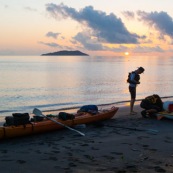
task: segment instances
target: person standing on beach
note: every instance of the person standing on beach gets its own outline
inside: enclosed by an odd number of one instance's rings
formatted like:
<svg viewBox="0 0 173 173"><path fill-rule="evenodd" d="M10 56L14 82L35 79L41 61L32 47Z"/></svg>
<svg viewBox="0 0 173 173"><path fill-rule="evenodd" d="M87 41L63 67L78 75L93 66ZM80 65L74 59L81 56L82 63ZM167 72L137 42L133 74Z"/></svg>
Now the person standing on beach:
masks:
<svg viewBox="0 0 173 173"><path fill-rule="evenodd" d="M133 110L133 109L136 98L136 90L137 84L140 84L140 74L144 72L145 69L143 67L139 67L138 69L130 73L129 72L129 76L127 82L129 82L129 90L131 98L130 105L130 115L134 115L138 113Z"/></svg>

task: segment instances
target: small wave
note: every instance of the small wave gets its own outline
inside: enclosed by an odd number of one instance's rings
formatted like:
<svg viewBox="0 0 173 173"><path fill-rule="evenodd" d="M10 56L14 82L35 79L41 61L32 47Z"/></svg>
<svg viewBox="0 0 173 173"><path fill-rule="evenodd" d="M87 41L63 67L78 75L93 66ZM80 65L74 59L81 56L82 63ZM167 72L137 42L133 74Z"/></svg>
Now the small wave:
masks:
<svg viewBox="0 0 173 173"><path fill-rule="evenodd" d="M100 106L105 106L115 104L121 104L130 102L130 100L124 100L120 101L108 103L97 105ZM173 96L163 96L165 97L160 97L163 99L173 98ZM137 103L139 101L142 101L142 99L136 99Z"/></svg>
<svg viewBox="0 0 173 173"><path fill-rule="evenodd" d="M73 102L69 102L67 103L62 103L48 104L38 105L30 106L26 106L27 110L29 108L36 108L34 107L41 108L49 107L62 106L71 105L78 104ZM24 108L23 106L22 108Z"/></svg>
<svg viewBox="0 0 173 173"><path fill-rule="evenodd" d="M78 105L79 106L64 107L66 108L53 109L42 111L45 112L49 112L58 111L69 110L78 109L82 106L84 105ZM117 104L117 105L120 104L128 103L131 101L129 100L121 100L123 101L118 101L109 103L97 104L97 106L109 106ZM165 97L160 97L163 99L173 98L173 96L163 96ZM136 99L136 102L142 101L142 99Z"/></svg>
<svg viewBox="0 0 173 173"><path fill-rule="evenodd" d="M18 111L16 110L0 110L0 113L5 113Z"/></svg>

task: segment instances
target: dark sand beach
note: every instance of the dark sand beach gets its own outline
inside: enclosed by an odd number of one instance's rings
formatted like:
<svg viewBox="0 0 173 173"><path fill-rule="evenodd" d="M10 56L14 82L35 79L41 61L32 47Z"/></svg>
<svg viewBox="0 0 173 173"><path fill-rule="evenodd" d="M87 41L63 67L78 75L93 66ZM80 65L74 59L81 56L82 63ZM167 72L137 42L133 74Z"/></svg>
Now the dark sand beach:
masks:
<svg viewBox="0 0 173 173"><path fill-rule="evenodd" d="M146 119L142 118L140 114L141 109L138 104L135 108L139 113L136 115L129 115L129 107L121 107L113 119L105 121L102 126L88 125L84 128L77 128L87 135L85 137L81 136L73 131L66 129L59 131L25 137L0 141L0 169L2 173L45 173L49 172L54 173L60 172L65 173L99 173L103 172L108 173L123 173L132 172L143 173L164 172L173 173L173 121L169 120L162 120Z"/></svg>

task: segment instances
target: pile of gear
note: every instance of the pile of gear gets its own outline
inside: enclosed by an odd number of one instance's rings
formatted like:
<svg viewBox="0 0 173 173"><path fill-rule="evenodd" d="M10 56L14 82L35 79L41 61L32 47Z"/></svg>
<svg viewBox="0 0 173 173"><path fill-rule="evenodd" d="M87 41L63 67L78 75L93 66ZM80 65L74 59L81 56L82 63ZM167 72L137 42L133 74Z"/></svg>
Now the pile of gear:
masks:
<svg viewBox="0 0 173 173"><path fill-rule="evenodd" d="M13 126L24 125L29 124L33 122L38 122L43 121L45 117L41 116L33 116L31 119L29 113L13 113L12 116L7 116L5 117L5 121L4 126ZM93 115L98 113L98 107L95 105L84 105L77 111L77 115L83 115L85 113L89 113ZM75 115L70 113L64 112L59 112L59 114L57 115L51 115L53 114L46 115L47 117L52 118L57 118L64 121L68 120L72 120L75 119Z"/></svg>
<svg viewBox="0 0 173 173"><path fill-rule="evenodd" d="M159 112L167 111L165 112L169 113L173 112L173 102L171 101L167 101L163 102L160 97L159 95L155 94L152 95L148 96L144 99L141 101L140 106L140 107L144 109L141 113L142 117L147 118L156 118L156 114Z"/></svg>

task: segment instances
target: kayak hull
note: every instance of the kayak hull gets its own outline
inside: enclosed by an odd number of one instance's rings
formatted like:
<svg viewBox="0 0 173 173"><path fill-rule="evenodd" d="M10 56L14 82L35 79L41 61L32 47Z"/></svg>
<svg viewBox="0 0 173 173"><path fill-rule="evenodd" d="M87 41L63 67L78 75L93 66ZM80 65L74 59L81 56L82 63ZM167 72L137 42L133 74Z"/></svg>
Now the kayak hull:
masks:
<svg viewBox="0 0 173 173"><path fill-rule="evenodd" d="M173 112L172 112L162 111L164 112L160 112L156 114L157 119L160 120L164 118L169 119L173 119Z"/></svg>
<svg viewBox="0 0 173 173"><path fill-rule="evenodd" d="M65 127L52 121L47 119L46 119L40 122L33 122L29 124L16 126L1 126L0 129L0 139L12 138L16 137L25 136L29 135L42 133L51 131L58 130L63 128ZM57 118L53 118L54 120L59 122L67 126L72 127L76 125L83 124L87 124L105 120L112 118L116 113L118 111L118 107L117 107L110 108L112 109L102 111L95 115L93 115L89 113L83 113L82 115L74 117L76 118L72 120L68 120L64 121Z"/></svg>

